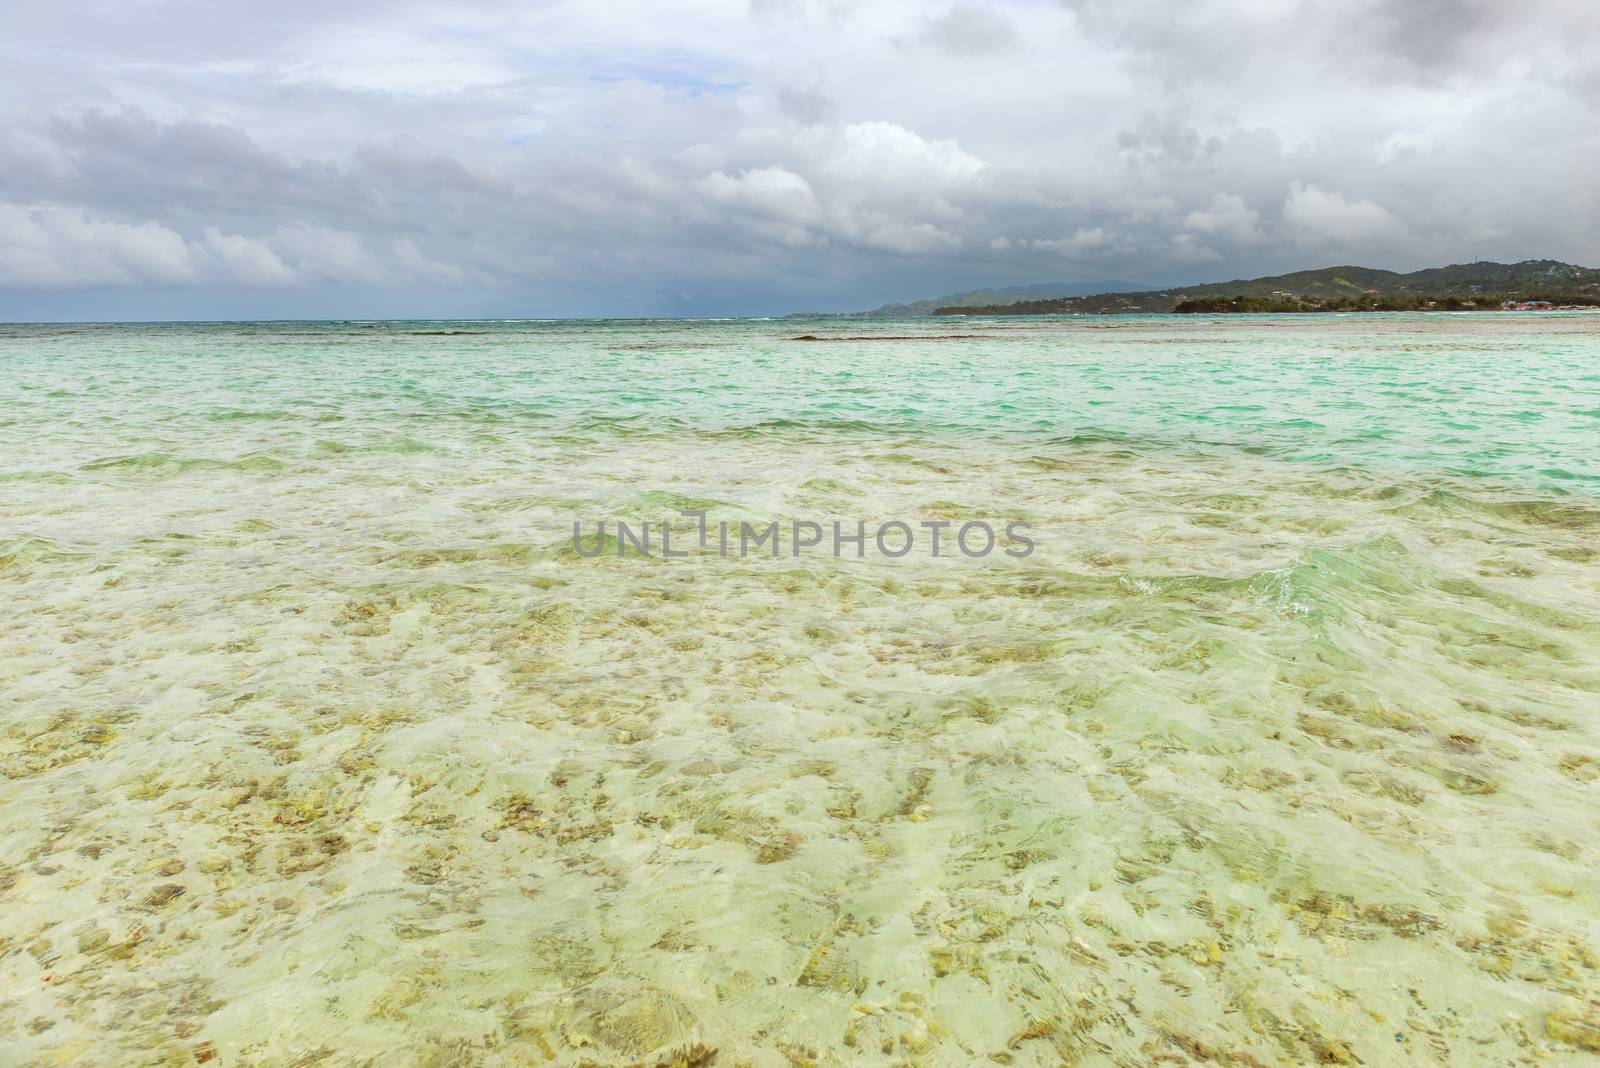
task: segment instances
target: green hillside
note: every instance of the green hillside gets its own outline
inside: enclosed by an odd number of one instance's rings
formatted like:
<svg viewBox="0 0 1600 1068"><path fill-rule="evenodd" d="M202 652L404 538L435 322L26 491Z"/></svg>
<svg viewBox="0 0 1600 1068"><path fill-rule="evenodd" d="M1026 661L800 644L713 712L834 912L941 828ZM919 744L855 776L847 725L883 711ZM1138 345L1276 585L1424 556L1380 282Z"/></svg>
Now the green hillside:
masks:
<svg viewBox="0 0 1600 1068"><path fill-rule="evenodd" d="M1287 311L1461 309L1498 308L1504 299L1537 299L1565 305L1600 306L1600 269L1580 267L1551 260L1531 260L1513 264L1480 261L1403 273L1356 266L1338 266L1259 278L1199 284L1158 291L1117 292L992 304L984 306L940 307L935 315L1020 315L1195 311Z"/></svg>

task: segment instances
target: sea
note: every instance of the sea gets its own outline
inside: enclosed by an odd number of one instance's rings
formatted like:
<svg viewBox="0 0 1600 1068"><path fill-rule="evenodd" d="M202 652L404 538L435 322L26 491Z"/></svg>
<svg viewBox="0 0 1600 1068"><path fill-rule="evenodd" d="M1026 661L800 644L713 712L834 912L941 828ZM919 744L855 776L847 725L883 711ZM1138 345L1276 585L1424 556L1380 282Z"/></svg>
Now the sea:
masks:
<svg viewBox="0 0 1600 1068"><path fill-rule="evenodd" d="M6 1065L1301 1065L1580 1065L1600 1054L1600 315L1468 313L871 320L205 323L0 326L0 1055Z"/></svg>

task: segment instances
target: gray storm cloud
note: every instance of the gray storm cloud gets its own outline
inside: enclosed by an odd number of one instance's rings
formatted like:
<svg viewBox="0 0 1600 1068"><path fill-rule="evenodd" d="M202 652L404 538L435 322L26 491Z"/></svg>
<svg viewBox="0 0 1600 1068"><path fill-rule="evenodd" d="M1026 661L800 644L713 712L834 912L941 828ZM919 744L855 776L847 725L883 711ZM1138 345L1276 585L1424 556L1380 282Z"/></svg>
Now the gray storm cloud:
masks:
<svg viewBox="0 0 1600 1068"><path fill-rule="evenodd" d="M214 5L182 0L125 5L13 0L0 19L0 316L26 318L33 307L91 317L110 290L125 308L146 292L161 310L259 304L262 315L326 310L345 292L369 309L457 314L724 314L853 307L980 285L1122 276L1165 282L1353 261L1400 268L1474 258L1596 260L1599 139L1592 117L1600 87L1585 45L1600 32L1600 12L1586 0L1545 0L1516 7L1473 0L1355 0L1349 5L1212 0L1177 7L1140 0L837 4L798 0L660 5L559 2L428 5L240 1L221 22Z"/></svg>

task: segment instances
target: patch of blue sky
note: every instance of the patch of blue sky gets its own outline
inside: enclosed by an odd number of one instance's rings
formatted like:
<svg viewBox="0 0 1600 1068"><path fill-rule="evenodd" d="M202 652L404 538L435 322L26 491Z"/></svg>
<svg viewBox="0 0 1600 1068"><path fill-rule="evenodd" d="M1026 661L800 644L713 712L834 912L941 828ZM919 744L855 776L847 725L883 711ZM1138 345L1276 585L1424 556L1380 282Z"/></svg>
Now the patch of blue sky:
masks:
<svg viewBox="0 0 1600 1068"><path fill-rule="evenodd" d="M705 94L722 95L736 93L748 87L748 82L719 78L709 64L694 57L664 56L657 60L614 64L602 71L590 73L589 80L600 82L638 81L697 97Z"/></svg>

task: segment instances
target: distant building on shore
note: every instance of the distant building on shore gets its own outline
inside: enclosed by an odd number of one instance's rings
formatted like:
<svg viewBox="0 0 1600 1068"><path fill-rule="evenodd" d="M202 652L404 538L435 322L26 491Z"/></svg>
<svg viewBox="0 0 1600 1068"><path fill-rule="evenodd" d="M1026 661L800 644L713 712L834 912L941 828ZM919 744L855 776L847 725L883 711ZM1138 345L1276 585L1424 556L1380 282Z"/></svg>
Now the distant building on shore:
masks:
<svg viewBox="0 0 1600 1068"><path fill-rule="evenodd" d="M1503 302L1501 309L1515 311L1542 311L1553 310L1555 306L1551 301L1531 300L1522 301L1511 299Z"/></svg>

